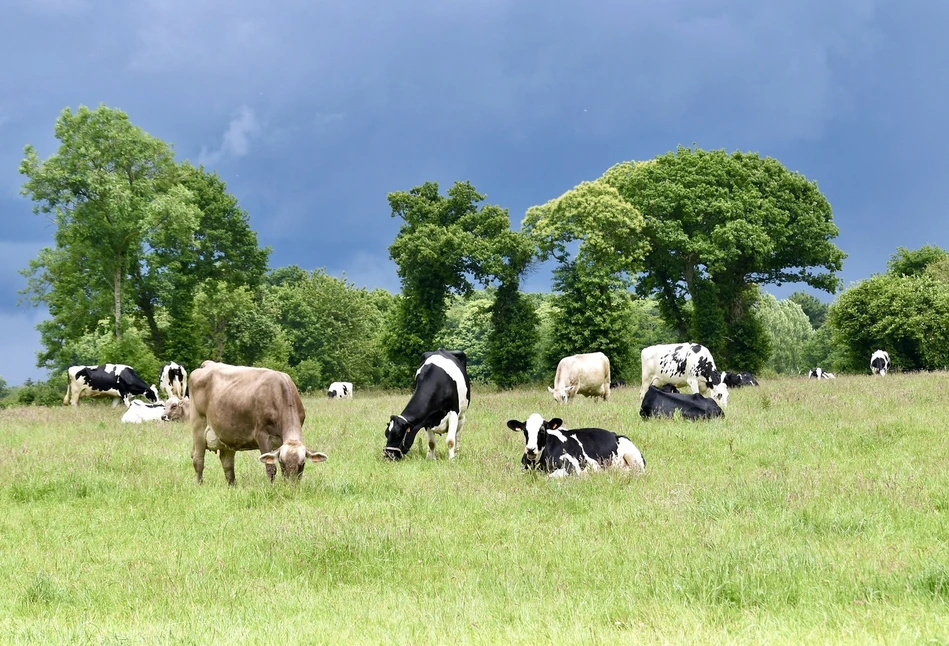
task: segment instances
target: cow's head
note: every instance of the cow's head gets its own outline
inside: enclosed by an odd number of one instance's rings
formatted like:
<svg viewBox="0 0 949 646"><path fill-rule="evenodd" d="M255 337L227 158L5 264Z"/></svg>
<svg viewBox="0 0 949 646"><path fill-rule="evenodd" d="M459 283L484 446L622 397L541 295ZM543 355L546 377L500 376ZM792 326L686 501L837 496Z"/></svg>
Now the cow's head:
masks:
<svg viewBox="0 0 949 646"><path fill-rule="evenodd" d="M149 401L153 403L159 403L160 401L159 391L155 385L150 385L144 394L145 398Z"/></svg>
<svg viewBox="0 0 949 646"><path fill-rule="evenodd" d="M187 398L181 400L173 396L167 400L161 420L165 421L182 421L190 419L190 400Z"/></svg>
<svg viewBox="0 0 949 646"><path fill-rule="evenodd" d="M539 461L546 442L548 430L558 430L564 422L559 418L554 418L546 422L539 414L534 413L526 421L510 420L506 423L510 429L516 432L523 432L525 439L524 465L534 464Z"/></svg>
<svg viewBox="0 0 949 646"><path fill-rule="evenodd" d="M328 458L326 454L309 450L300 441L292 440L280 446L277 450L261 454L258 459L269 466L279 462L283 476L287 479L298 479L302 476L307 460L317 463L325 462Z"/></svg>
<svg viewBox="0 0 949 646"><path fill-rule="evenodd" d="M565 388L554 388L548 387L548 391L552 394L554 398L557 402L562 404L568 402L571 396L575 395L576 385L572 385Z"/></svg>
<svg viewBox="0 0 949 646"><path fill-rule="evenodd" d="M721 374L713 370L706 379L706 385L711 393L711 397L724 409L727 405L728 395L728 387L722 378Z"/></svg>
<svg viewBox="0 0 949 646"><path fill-rule="evenodd" d="M327 394L328 398L334 398L338 395L337 394L335 389L328 389Z"/></svg>
<svg viewBox="0 0 949 646"><path fill-rule="evenodd" d="M412 429L407 420L400 415L392 415L385 431L386 442L386 446L384 450L384 457L391 460L401 460L409 451L419 430L418 428Z"/></svg>

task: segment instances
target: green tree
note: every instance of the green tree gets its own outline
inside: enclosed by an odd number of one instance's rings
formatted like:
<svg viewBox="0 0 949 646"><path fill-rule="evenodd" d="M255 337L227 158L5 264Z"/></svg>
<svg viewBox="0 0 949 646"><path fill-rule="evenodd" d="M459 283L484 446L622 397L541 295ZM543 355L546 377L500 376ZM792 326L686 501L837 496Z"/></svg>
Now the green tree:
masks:
<svg viewBox="0 0 949 646"><path fill-rule="evenodd" d="M797 302L790 299L779 300L769 293L763 293L759 305L759 319L770 337L773 350L765 366L780 374L799 374L810 367L805 360L805 347L814 333L810 320Z"/></svg>
<svg viewBox="0 0 949 646"><path fill-rule="evenodd" d="M624 162L609 169L599 181L615 188L621 197L644 216L643 236L649 244L642 274L636 284L641 296L655 295L664 318L684 339L694 332L711 333L710 339L692 339L707 344L722 364L750 366L767 356L767 336L754 316L758 295L755 285L800 282L833 293L839 286L838 272L846 255L831 242L838 234L829 204L815 184L796 172L790 172L776 160L748 153L681 148L645 163ZM720 333L722 317L728 334Z"/></svg>
<svg viewBox="0 0 949 646"><path fill-rule="evenodd" d="M447 348L463 349L467 357L467 371L470 378L474 381L486 383L490 376L490 370L486 362L488 337L490 332L492 303L495 299L492 290L477 290L467 297L456 296L451 298L451 304L447 310L445 324L436 339L434 345Z"/></svg>
<svg viewBox="0 0 949 646"><path fill-rule="evenodd" d="M945 369L949 364L949 285L924 273L915 275L889 274L876 275L855 285L842 294L830 309L828 321L832 327L835 342L845 348L846 367L851 371L867 372L871 353L877 349L884 349L890 354L893 365L905 370L926 370Z"/></svg>
<svg viewBox="0 0 949 646"><path fill-rule="evenodd" d="M54 248L45 248L23 273L29 278L26 292L34 304L47 303L52 318L39 328L47 350L41 357L41 364L54 365L64 342L90 331L104 315L112 315L115 339L121 340L123 332L123 310L135 300L124 288L135 278L148 249L171 239L189 239L199 223L192 193L179 181L170 146L135 127L123 112L102 106L93 111L83 106L74 114L68 107L60 115L54 130L60 145L58 152L42 162L32 146L27 146L19 171L28 178L21 191L35 202L34 212L49 214L56 227Z"/></svg>
<svg viewBox="0 0 949 646"><path fill-rule="evenodd" d="M916 276L924 273L929 265L943 261L949 258L949 252L932 245L926 245L916 250L910 250L902 246L898 247L896 252L892 255L887 264L888 273L897 276Z"/></svg>
<svg viewBox="0 0 949 646"><path fill-rule="evenodd" d="M519 282L513 278L501 283L497 290L491 309L491 326L487 341L486 362L491 380L504 390L530 381L536 363L539 319L532 301L519 291Z"/></svg>
<svg viewBox="0 0 949 646"><path fill-rule="evenodd" d="M522 225L537 245L542 259L554 258L560 263L554 273L554 288L560 293L556 300L557 320L553 328L553 337L545 355L549 367L563 356L576 353L601 351L610 357L612 374L624 374L630 367L630 348L622 342L624 331L631 325L628 293L629 275L639 270L648 245L640 236L644 221L638 210L619 195L615 188L602 181L584 182L557 198L528 210Z"/></svg>
<svg viewBox="0 0 949 646"><path fill-rule="evenodd" d="M518 234L511 231L507 210L493 205L478 206L485 198L468 182L456 182L447 192L447 196L440 195L437 183L427 182L406 192L390 193L388 197L393 216L399 216L404 222L397 237L389 249L391 258L396 262L402 286L402 297L390 322L385 341L386 349L398 382L407 384L417 366L421 353L431 349L445 322L446 300L451 293L467 295L473 290L472 280L487 285L505 275L510 269L512 256L517 256L520 246Z"/></svg>
<svg viewBox="0 0 949 646"><path fill-rule="evenodd" d="M795 291L787 299L798 304L807 316L813 329L818 329L824 324L829 308L829 304L823 303L813 295L800 291Z"/></svg>

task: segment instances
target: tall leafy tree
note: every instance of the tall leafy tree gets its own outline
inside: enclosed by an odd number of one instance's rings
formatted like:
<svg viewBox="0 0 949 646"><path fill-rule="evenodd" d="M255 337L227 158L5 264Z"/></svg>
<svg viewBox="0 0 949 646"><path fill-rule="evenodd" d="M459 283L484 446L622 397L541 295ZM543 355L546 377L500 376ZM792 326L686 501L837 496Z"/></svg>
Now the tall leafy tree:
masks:
<svg viewBox="0 0 949 646"><path fill-rule="evenodd" d="M949 252L933 245L925 245L918 249L912 250L900 246L887 262L887 272L895 276L913 276L923 274L928 266L946 260L949 256Z"/></svg>
<svg viewBox="0 0 949 646"><path fill-rule="evenodd" d="M814 333L810 320L799 304L792 299L779 300L769 293L763 293L759 303L760 319L772 342L772 353L765 366L780 374L799 374L810 367L805 361L805 349Z"/></svg>
<svg viewBox="0 0 949 646"><path fill-rule="evenodd" d="M797 303L808 317L811 325L815 330L820 328L824 324L829 308L829 304L822 302L814 296L801 291L796 291L789 296L787 300Z"/></svg>
<svg viewBox="0 0 949 646"><path fill-rule="evenodd" d="M665 319L684 338L708 326L704 319L724 320L725 333L717 322L711 326L710 346L725 365L753 366L767 355L767 335L753 317L758 295L755 285L801 282L832 293L841 285L837 274L846 255L831 242L838 234L829 204L815 183L770 158L762 158L754 153L710 151L680 147L675 151L642 163L624 162L608 170L600 180L615 189L624 200L638 209L646 220L642 232L650 246L636 287L641 295L655 295Z"/></svg>
<svg viewBox="0 0 949 646"><path fill-rule="evenodd" d="M390 193L388 197L393 217L400 217L404 222L397 237L389 249L391 257L397 265L402 287L402 297L392 318L386 341L387 352L396 372L394 376L398 383L406 383L417 366L421 353L430 349L445 322L446 300L451 293L466 295L472 293L474 280L486 286L504 275L511 255L517 255L518 237L511 229L507 210L494 205L477 206L486 198L468 182L457 182L442 196L437 183L427 182L406 192Z"/></svg>
<svg viewBox="0 0 949 646"><path fill-rule="evenodd" d="M54 155L42 162L33 146L27 146L19 171L28 178L21 191L35 202L34 212L48 214L56 225L55 248L45 248L24 272L29 278L27 293L35 304L46 303L53 318L41 327L42 338L47 347L43 362L52 364L64 341L91 330L103 315L111 314L116 339L122 339L124 309L135 300L126 290L144 260L146 249L168 239L190 239L198 225L198 212L191 193L179 180L170 146L133 125L124 112L102 106L94 110L82 106L75 114L68 108L61 113L54 130L61 146Z"/></svg>
<svg viewBox="0 0 949 646"><path fill-rule="evenodd" d="M622 375L630 369L630 348L623 342L625 329L630 323L628 290L631 274L640 270L649 245L640 234L645 223L637 208L622 197L615 188L603 181L582 183L554 200L528 209L522 227L536 243L543 259L553 258L559 262L554 274L554 287L559 293L555 306L558 314L547 356L548 364L555 364L560 357L574 353L602 351L610 358L613 374Z"/></svg>

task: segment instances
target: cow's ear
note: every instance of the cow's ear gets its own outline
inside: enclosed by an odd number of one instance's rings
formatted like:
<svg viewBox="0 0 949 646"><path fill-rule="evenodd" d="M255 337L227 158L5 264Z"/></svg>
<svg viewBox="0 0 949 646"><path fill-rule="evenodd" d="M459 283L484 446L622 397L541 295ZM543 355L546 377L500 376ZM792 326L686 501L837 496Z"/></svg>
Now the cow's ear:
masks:
<svg viewBox="0 0 949 646"><path fill-rule="evenodd" d="M270 451L272 452L261 454L258 459L258 460L268 465L272 465L276 463L278 458L277 451Z"/></svg>
<svg viewBox="0 0 949 646"><path fill-rule="evenodd" d="M559 418L553 418L546 423L546 428L549 430L556 430L562 426L563 420Z"/></svg>
<svg viewBox="0 0 949 646"><path fill-rule="evenodd" d="M507 425L510 429L516 432L523 432L524 428L524 423L514 419L510 419L512 420L508 420Z"/></svg>
<svg viewBox="0 0 949 646"><path fill-rule="evenodd" d="M326 454L319 452L315 452L307 449L306 452L307 457L314 463L318 463L327 461L328 457Z"/></svg>

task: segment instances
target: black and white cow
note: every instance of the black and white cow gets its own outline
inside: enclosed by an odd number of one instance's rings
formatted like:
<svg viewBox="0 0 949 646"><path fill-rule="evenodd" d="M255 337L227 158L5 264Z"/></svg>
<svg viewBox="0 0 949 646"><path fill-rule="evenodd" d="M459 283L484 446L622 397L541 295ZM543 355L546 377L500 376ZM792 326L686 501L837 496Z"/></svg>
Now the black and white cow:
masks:
<svg viewBox="0 0 949 646"><path fill-rule="evenodd" d="M640 397L644 398L649 387L669 383L678 386L688 385L692 392L705 395L709 393L723 408L727 406L728 390L722 379L709 350L700 344L687 343L653 345L641 351L642 371L642 381Z"/></svg>
<svg viewBox="0 0 949 646"><path fill-rule="evenodd" d="M352 399L353 395L353 386L351 382L334 382L328 387L327 396L331 399Z"/></svg>
<svg viewBox="0 0 949 646"><path fill-rule="evenodd" d="M563 421L558 417L546 422L541 415L534 413L525 421L512 419L507 422L508 427L515 432L523 432L525 439L525 449L521 461L525 469L535 469L549 473L552 478L588 470L598 471L601 467L614 466L639 472L645 472L645 460L638 448L626 437L604 429L588 428L569 430L562 428Z"/></svg>
<svg viewBox="0 0 949 646"><path fill-rule="evenodd" d="M174 362L171 362L162 367L159 377L159 387L164 394L166 398L176 397L182 400L187 394L187 388L188 372L184 367Z"/></svg>
<svg viewBox="0 0 949 646"><path fill-rule="evenodd" d="M119 398L128 408L130 396L144 395L147 400L155 404L161 401L156 387L143 381L130 366L119 364L104 364L97 366L72 366L67 371L67 391L62 404L76 406L82 396L101 397L113 397L112 406L118 405Z"/></svg>
<svg viewBox="0 0 949 646"><path fill-rule="evenodd" d="M835 375L832 373L824 371L819 367L816 368L809 371L808 378L823 379L835 379Z"/></svg>
<svg viewBox="0 0 949 646"><path fill-rule="evenodd" d="M885 376L890 366L890 359L889 354L885 351L879 349L872 353L870 364L872 373L873 375Z"/></svg>
<svg viewBox="0 0 949 646"><path fill-rule="evenodd" d="M447 433L448 458L453 459L458 448L458 439L470 401L470 382L466 369L466 355L463 351L439 350L422 354L423 362L416 374L413 394L400 415L391 416L385 431L386 443L384 454L387 459L400 460L409 452L419 431L425 428L428 438L428 459L435 459L435 434Z"/></svg>
<svg viewBox="0 0 949 646"><path fill-rule="evenodd" d="M672 417L678 410L684 420L707 419L724 416L724 412L713 399L705 397L698 393L686 394L666 392L651 385L642 401L640 413L642 418L657 417Z"/></svg>
<svg viewBox="0 0 949 646"><path fill-rule="evenodd" d="M140 423L152 421L161 421L165 420L165 404L161 403L150 404L137 400L132 400L128 408L121 418L121 423Z"/></svg>
<svg viewBox="0 0 949 646"><path fill-rule="evenodd" d="M751 372L724 372L722 375L722 380L728 388L739 388L745 386L760 386Z"/></svg>

